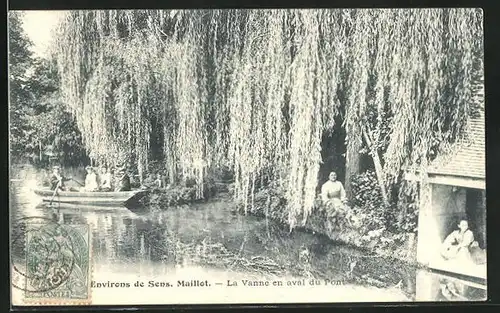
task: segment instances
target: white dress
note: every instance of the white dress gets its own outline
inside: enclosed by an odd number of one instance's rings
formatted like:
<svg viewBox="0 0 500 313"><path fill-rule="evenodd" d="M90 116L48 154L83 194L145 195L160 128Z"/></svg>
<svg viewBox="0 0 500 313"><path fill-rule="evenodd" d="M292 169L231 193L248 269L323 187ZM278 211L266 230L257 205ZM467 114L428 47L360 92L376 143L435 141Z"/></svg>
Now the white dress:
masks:
<svg viewBox="0 0 500 313"><path fill-rule="evenodd" d="M84 190L87 191L97 191L98 189L97 177L95 173L88 173L85 180L85 185Z"/></svg>
<svg viewBox="0 0 500 313"><path fill-rule="evenodd" d="M333 182L329 180L325 183L323 185L321 189L321 196L323 201L328 201L333 199L336 198L340 200L344 200L346 195L345 196L345 191L341 182L337 181Z"/></svg>
<svg viewBox="0 0 500 313"><path fill-rule="evenodd" d="M325 183L323 185L321 189L321 198L324 204L332 203L336 207L341 207L342 203L346 196L344 188L341 182L337 181L333 182L329 180Z"/></svg>
<svg viewBox="0 0 500 313"><path fill-rule="evenodd" d="M101 188L107 188L111 189L111 182L112 176L111 178L111 173L106 173L104 174L103 174L101 179L102 183Z"/></svg>

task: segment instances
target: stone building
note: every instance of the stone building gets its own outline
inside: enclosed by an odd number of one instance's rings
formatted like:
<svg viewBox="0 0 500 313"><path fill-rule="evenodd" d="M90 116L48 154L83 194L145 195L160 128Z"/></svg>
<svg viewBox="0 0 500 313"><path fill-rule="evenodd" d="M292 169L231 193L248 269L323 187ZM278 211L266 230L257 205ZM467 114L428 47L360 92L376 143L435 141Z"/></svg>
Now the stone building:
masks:
<svg viewBox="0 0 500 313"><path fill-rule="evenodd" d="M418 179L421 184L418 226L417 261L430 268L477 278L486 279L486 263L463 265L456 262L443 260L440 256L441 244L448 234L457 228L458 219L465 217L469 223L469 227L473 232L476 240L482 249L486 250L486 209L485 178L485 130L484 109L481 109L477 117L471 118L465 136L454 145L449 153L437 157L430 165L424 174L411 175L407 174L406 178L412 180Z"/></svg>

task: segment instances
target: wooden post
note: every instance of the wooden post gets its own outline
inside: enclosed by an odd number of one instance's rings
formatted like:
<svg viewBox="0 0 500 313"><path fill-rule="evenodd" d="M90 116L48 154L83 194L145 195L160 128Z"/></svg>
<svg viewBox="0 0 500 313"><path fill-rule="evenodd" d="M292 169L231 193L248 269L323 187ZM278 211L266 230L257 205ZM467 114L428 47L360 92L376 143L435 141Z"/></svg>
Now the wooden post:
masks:
<svg viewBox="0 0 500 313"><path fill-rule="evenodd" d="M40 162L42 162L42 156L43 158L42 149L42 144L40 140L39 143L39 154Z"/></svg>

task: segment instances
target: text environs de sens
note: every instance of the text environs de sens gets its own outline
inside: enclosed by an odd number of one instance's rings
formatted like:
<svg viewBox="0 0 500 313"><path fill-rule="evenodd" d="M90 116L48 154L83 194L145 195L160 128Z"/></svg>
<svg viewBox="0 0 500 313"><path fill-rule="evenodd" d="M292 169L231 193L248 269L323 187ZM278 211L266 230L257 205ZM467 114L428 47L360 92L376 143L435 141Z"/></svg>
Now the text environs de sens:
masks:
<svg viewBox="0 0 500 313"><path fill-rule="evenodd" d="M127 282L111 282L109 281L105 282L101 282L91 281L91 288L119 288L142 287L147 287L151 288L162 287L209 287L212 285L206 280L178 280L175 286L172 282L157 281L152 280L145 282L137 282L133 283Z"/></svg>

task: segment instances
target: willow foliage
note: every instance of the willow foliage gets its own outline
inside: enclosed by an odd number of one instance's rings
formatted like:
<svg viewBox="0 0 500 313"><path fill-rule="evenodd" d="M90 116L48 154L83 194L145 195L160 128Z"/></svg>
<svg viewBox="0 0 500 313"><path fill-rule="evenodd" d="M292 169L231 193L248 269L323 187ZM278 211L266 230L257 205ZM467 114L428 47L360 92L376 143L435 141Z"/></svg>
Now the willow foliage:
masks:
<svg viewBox="0 0 500 313"><path fill-rule="evenodd" d="M390 133L382 153L385 181L392 185L404 165L425 165L432 147L454 141L463 128L471 111L474 81L482 74L482 15L477 9L378 10L209 10L187 11L76 11L69 13L60 28L56 52L62 79L62 90L76 117L90 155L100 162L112 163L130 161L143 173L152 157L155 144L163 143L162 156L170 178L194 177L201 182L208 169L224 165L233 166L236 180L236 195L247 207L252 205L253 192L258 181L277 181L285 190L289 205L289 220L292 228L300 217L306 218L313 204L321 161L321 140L324 133L332 130L337 115L344 114L346 133L359 131L356 125L365 125L377 140L384 122ZM344 101L339 100L339 92L348 95Z"/></svg>

